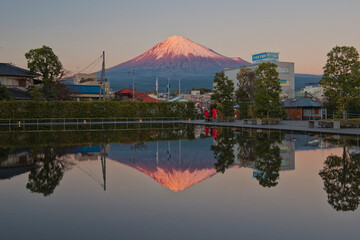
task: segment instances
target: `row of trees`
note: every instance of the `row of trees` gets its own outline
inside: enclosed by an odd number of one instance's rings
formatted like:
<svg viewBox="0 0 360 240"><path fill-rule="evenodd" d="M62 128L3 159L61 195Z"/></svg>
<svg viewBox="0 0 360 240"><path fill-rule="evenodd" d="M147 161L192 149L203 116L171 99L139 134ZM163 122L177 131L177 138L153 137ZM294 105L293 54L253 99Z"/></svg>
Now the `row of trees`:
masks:
<svg viewBox="0 0 360 240"><path fill-rule="evenodd" d="M276 63L265 62L260 64L256 70L249 68L241 68L241 69L237 76L238 83L238 88L235 92L235 87L233 81L228 79L223 72L216 73L214 80L214 93L212 97L220 113L219 116L225 118L234 116L234 108L236 103L239 107L240 113L240 118L252 118L257 117L261 118L266 117L281 117L283 113L283 106L280 101L281 86L279 80Z"/></svg>

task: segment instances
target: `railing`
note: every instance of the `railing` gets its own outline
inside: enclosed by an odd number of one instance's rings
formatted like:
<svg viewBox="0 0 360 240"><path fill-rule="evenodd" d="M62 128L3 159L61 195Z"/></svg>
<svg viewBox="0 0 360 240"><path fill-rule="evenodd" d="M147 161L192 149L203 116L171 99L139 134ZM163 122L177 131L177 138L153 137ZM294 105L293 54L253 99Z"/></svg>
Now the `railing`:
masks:
<svg viewBox="0 0 360 240"><path fill-rule="evenodd" d="M164 124L168 126L172 124L173 128L178 123L184 123L189 120L184 120L179 117L127 117L129 118L122 117L118 118L26 118L4 119L0 119L0 132L23 131L72 131L76 130L80 131L105 130L115 130L138 129L145 129L164 128Z"/></svg>

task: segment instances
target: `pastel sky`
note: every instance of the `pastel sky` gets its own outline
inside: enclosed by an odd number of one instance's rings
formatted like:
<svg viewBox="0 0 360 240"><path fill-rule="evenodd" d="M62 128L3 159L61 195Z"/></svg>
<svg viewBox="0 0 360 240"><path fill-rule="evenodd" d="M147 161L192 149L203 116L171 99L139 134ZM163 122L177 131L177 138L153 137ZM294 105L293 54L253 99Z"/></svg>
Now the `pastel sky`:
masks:
<svg viewBox="0 0 360 240"><path fill-rule="evenodd" d="M250 1L236 0L104 0L1 0L0 15L0 62L11 62L20 67L27 67L24 53L31 49L47 45L53 48L66 69L76 72L87 66L101 54L102 50L106 50L106 66L110 67L131 59L144 52L163 40L174 35L182 35L223 55L231 57L241 57L250 62L251 54L263 51L279 51L281 60L295 62L295 72L300 73L321 74L326 60L326 55L335 45L351 45L360 50L360 0L254 0Z"/></svg>

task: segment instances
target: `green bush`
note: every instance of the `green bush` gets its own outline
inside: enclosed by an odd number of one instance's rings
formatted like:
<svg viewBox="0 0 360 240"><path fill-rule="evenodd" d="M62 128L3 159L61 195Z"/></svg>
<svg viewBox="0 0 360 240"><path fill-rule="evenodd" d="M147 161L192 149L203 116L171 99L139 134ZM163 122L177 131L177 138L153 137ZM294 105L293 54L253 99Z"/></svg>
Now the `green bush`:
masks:
<svg viewBox="0 0 360 240"><path fill-rule="evenodd" d="M163 118L170 117L179 118L183 119L194 118L195 111L193 102L185 103L157 102L127 102L123 101L87 102L61 101L4 101L0 103L0 119L42 118L127 118L131 119L146 118Z"/></svg>

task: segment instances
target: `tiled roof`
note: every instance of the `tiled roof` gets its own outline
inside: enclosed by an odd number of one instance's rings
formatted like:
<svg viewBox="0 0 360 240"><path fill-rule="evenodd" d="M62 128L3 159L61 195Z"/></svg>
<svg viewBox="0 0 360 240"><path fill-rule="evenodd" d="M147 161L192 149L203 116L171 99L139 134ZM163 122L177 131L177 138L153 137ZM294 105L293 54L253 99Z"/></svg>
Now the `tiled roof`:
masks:
<svg viewBox="0 0 360 240"><path fill-rule="evenodd" d="M30 97L32 96L24 90L23 90L16 88L8 88L8 89L13 96L15 100L32 100L33 98L34 97Z"/></svg>
<svg viewBox="0 0 360 240"><path fill-rule="evenodd" d="M285 108L298 107L321 107L324 105L320 102L315 100L316 99L308 98L291 98L287 99L283 99L282 101L284 104Z"/></svg>
<svg viewBox="0 0 360 240"><path fill-rule="evenodd" d="M155 102L158 100L156 99L151 97L146 94L135 90L135 101L153 102ZM116 94L114 95L122 94L131 95L133 94L133 90L131 89L123 89L114 93ZM131 99L127 99L128 101L133 100Z"/></svg>
<svg viewBox="0 0 360 240"><path fill-rule="evenodd" d="M8 63L0 63L0 75L7 76L17 76L28 77L32 77L34 78L39 76L38 74L27 70L22 68L17 67Z"/></svg>

